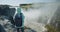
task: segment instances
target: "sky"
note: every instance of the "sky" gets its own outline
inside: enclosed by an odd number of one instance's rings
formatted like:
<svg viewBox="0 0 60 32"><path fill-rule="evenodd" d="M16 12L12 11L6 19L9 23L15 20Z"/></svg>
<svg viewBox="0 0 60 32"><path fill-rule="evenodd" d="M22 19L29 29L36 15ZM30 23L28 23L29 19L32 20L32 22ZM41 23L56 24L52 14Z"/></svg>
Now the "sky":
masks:
<svg viewBox="0 0 60 32"><path fill-rule="evenodd" d="M46 2L44 3L51 2L56 2L60 1L60 0L0 0L0 4L7 4L17 6L20 4L22 4L33 3Z"/></svg>

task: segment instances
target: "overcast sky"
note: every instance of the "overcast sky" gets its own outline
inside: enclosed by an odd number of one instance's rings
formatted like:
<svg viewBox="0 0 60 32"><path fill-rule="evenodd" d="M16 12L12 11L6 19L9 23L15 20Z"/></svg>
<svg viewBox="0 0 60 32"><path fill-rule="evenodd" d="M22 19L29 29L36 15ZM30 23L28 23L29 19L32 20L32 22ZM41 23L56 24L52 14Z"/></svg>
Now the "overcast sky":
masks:
<svg viewBox="0 0 60 32"><path fill-rule="evenodd" d="M44 2L48 3L46 2L53 2L60 1L60 0L0 0L0 4L8 4L13 5L17 5L25 3L35 3Z"/></svg>

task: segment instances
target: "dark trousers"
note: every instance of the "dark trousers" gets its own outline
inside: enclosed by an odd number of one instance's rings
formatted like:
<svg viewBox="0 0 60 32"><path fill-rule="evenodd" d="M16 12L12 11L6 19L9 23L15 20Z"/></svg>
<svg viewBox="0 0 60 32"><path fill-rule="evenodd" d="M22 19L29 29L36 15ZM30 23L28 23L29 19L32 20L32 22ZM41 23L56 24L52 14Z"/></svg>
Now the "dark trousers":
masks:
<svg viewBox="0 0 60 32"><path fill-rule="evenodd" d="M20 28L17 28L17 32L24 32L24 27Z"/></svg>

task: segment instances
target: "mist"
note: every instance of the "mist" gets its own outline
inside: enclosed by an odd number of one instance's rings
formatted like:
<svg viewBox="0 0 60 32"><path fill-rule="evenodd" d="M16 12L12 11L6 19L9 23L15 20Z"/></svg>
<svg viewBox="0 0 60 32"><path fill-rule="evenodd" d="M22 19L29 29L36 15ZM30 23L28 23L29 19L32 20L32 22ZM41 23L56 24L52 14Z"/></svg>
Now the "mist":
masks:
<svg viewBox="0 0 60 32"><path fill-rule="evenodd" d="M35 8L28 8L28 10L27 11L22 9L22 11L25 17L25 23L24 21L25 26L29 27L37 31L37 32L41 32L47 29L44 28L44 25L48 24L50 20L56 11L59 5L56 3L47 3L43 4L41 5L42 4L35 5L37 4L34 4L31 6ZM41 6L38 6L39 5Z"/></svg>

